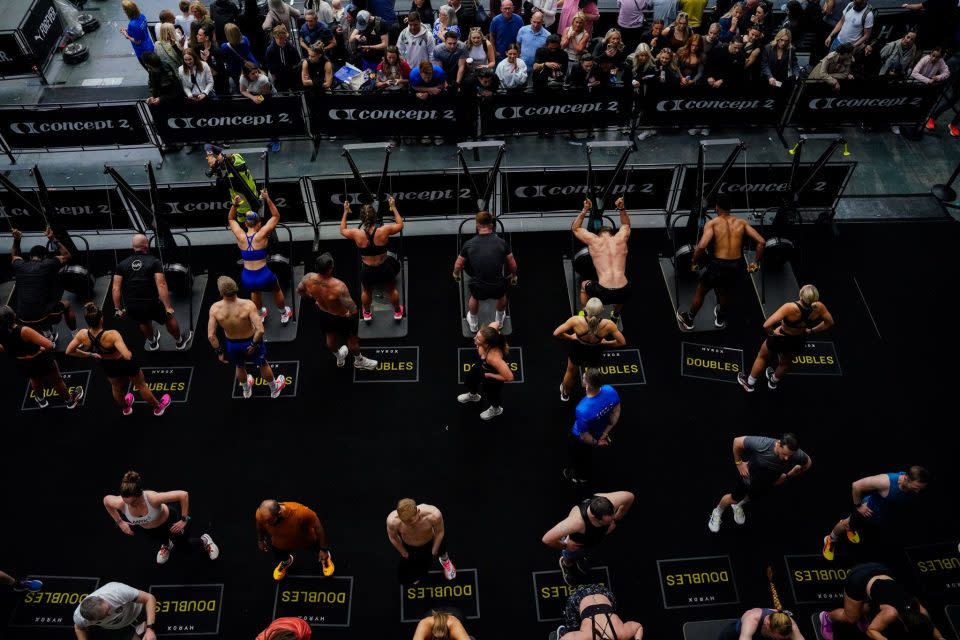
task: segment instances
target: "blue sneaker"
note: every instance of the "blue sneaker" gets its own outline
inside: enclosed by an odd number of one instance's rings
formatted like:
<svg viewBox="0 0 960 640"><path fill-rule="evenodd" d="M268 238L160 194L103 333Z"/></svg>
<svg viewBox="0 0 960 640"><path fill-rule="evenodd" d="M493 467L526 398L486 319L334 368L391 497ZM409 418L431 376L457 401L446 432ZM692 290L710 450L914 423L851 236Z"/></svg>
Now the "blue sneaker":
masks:
<svg viewBox="0 0 960 640"><path fill-rule="evenodd" d="M17 592L31 591L33 592L40 591L43 587L42 581L34 579L27 579L25 580L19 580L13 585L13 590Z"/></svg>

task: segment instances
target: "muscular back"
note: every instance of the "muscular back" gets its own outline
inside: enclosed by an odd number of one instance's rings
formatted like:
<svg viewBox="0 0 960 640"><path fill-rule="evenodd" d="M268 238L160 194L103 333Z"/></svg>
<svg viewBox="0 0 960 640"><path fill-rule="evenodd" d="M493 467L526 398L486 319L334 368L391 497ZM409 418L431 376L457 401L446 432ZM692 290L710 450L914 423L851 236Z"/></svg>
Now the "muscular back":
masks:
<svg viewBox="0 0 960 640"><path fill-rule="evenodd" d="M255 304L247 299L238 298L234 301L221 300L211 306L210 312L224 332L227 338L238 340L247 339L255 333L254 318L258 311Z"/></svg>
<svg viewBox="0 0 960 640"><path fill-rule="evenodd" d="M348 316L356 312L356 305L353 301L345 284L337 278L322 276L316 273L310 272L305 275L298 286L298 292L302 295L312 298L320 309L330 314L340 316Z"/></svg>
<svg viewBox="0 0 960 640"><path fill-rule="evenodd" d="M747 224L744 220L728 215L721 215L707 222L704 234L712 236L713 254L716 258L730 260L739 259L742 255L743 238L746 231Z"/></svg>
<svg viewBox="0 0 960 640"><path fill-rule="evenodd" d="M598 276L599 285L609 288L618 288L626 285L627 281L625 270L627 251L627 235L619 233L613 234L604 233L590 236L587 242L589 252Z"/></svg>

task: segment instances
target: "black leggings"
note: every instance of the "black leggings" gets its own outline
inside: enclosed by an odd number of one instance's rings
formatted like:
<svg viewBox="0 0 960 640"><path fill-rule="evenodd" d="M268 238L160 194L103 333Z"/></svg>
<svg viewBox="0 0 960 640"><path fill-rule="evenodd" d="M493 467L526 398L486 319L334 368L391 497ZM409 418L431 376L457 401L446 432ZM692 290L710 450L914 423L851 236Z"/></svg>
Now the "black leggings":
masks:
<svg viewBox="0 0 960 640"><path fill-rule="evenodd" d="M403 543L404 548L408 551L408 558L402 558L398 566L398 578L401 584L406 585L412 584L426 578L433 565L434 557L432 553L433 540L421 546L414 546ZM446 555L445 540L442 540L439 547L437 557Z"/></svg>
<svg viewBox="0 0 960 640"><path fill-rule="evenodd" d="M169 516L167 520L161 526L148 529L141 527L135 527L135 529L143 532L146 536L163 545L168 545L186 541L192 546L202 547L204 542L198 537L191 537L190 534L192 526L189 520L185 525L184 529L178 534L171 533L169 529L181 519L181 513L178 506L174 504L168 504Z"/></svg>
<svg viewBox="0 0 960 640"><path fill-rule="evenodd" d="M485 377L485 371L482 364L477 363L467 372L465 381L467 387L470 392L475 394L480 393L482 388L482 394L492 406L498 407L502 406L501 401L501 394L504 383L503 381L491 379Z"/></svg>

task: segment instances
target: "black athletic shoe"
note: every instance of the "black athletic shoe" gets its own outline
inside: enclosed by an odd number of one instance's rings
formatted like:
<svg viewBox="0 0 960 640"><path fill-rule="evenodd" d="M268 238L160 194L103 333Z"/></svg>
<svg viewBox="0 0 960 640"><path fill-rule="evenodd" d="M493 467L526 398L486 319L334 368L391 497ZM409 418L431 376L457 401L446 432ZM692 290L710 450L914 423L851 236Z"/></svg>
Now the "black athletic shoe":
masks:
<svg viewBox="0 0 960 640"><path fill-rule="evenodd" d="M768 387L772 390L776 390L778 386L779 380L774 381L773 376L776 370L772 367L766 367L765 373L768 383Z"/></svg>
<svg viewBox="0 0 960 640"><path fill-rule="evenodd" d="M682 331L692 331L695 327L695 319L690 313L678 311L676 316L679 326Z"/></svg>
<svg viewBox="0 0 960 640"><path fill-rule="evenodd" d="M714 307L715 327L723 330L726 326L725 318L722 310L719 304Z"/></svg>
<svg viewBox="0 0 960 640"><path fill-rule="evenodd" d="M755 391L755 384L750 384L748 381L748 377L746 373L742 372L738 374L737 379L738 381L746 392L751 393Z"/></svg>
<svg viewBox="0 0 960 640"><path fill-rule="evenodd" d="M78 406L84 395L84 391L83 388L78 386L71 395L67 398L66 403L66 407L71 410L76 408Z"/></svg>
<svg viewBox="0 0 960 640"><path fill-rule="evenodd" d="M189 342L193 336L193 332L192 330L185 333L181 332L181 337L176 343L176 350L180 351L184 350Z"/></svg>

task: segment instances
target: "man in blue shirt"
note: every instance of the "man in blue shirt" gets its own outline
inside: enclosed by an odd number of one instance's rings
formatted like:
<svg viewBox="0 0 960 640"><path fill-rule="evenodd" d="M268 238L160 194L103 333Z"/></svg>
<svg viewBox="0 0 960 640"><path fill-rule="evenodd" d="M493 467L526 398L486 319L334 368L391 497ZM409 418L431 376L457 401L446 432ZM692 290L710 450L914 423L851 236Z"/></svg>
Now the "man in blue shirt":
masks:
<svg viewBox="0 0 960 640"><path fill-rule="evenodd" d="M544 26L544 18L542 13L538 11L531 16L530 24L522 27L517 34L517 42L520 46L520 56L526 64L529 73L532 75L535 58L537 50L545 46L550 33Z"/></svg>
<svg viewBox="0 0 960 640"><path fill-rule="evenodd" d="M620 397L612 386L603 384L602 374L596 368L587 368L582 375L582 382L586 395L576 406L576 420L571 431L568 448L571 466L563 470L563 477L574 483L584 483L589 479L592 448L610 445L609 433L619 420L621 411Z"/></svg>
<svg viewBox="0 0 960 640"><path fill-rule="evenodd" d="M311 45L319 43L324 47L325 53L328 53L336 44L334 37L328 26L319 20L317 13L312 9L307 9L304 15L305 22L300 28L299 32L300 46L304 51L304 56L308 55Z"/></svg>
<svg viewBox="0 0 960 640"><path fill-rule="evenodd" d="M523 24L522 18L514 13L514 8L511 0L503 0L500 14L491 20L489 31L490 40L494 47L498 63L506 57L506 48L517 41L517 35Z"/></svg>

